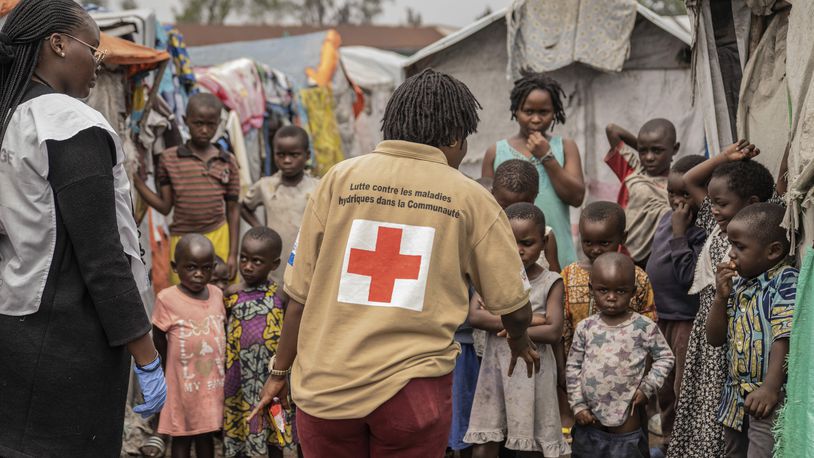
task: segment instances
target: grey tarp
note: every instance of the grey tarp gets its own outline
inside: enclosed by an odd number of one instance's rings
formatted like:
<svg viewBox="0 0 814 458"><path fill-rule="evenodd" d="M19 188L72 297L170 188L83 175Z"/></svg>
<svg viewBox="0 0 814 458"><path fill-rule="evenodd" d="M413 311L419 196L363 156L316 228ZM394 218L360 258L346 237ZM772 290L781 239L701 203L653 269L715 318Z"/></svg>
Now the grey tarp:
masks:
<svg viewBox="0 0 814 458"><path fill-rule="evenodd" d="M647 120L656 117L666 117L676 124L681 144L680 155L704 153L704 134L701 115L691 104L690 66L679 58L687 49L690 37L675 21L660 17L640 5L631 40L630 53L621 72L609 73L599 71L577 62L548 74L561 83L568 97L566 104L567 124L555 127L555 133L573 138L580 149L590 200L614 200L620 184L603 160L609 148L604 130L607 123L614 122L635 131ZM469 138L469 153L460 169L469 176L479 177L484 151L498 140L516 133L517 127L509 112L509 96L513 83L505 77L507 61L507 30L504 11L499 11L417 53L407 63L405 69L408 76L428 67L451 74L466 83L484 107L478 132Z"/></svg>

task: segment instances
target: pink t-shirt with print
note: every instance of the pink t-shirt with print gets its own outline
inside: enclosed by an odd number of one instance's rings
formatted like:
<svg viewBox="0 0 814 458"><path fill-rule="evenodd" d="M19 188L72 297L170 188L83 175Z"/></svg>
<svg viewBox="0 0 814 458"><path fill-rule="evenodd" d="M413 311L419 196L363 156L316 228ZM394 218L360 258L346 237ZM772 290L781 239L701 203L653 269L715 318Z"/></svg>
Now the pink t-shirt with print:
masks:
<svg viewBox="0 0 814 458"><path fill-rule="evenodd" d="M167 358L166 365L167 399L160 416L158 433L174 436L195 435L220 430L223 422L224 386L225 311L222 292L216 287L208 284L209 300L197 300L186 295L176 286L165 289L158 294L152 317L153 324L167 334Z"/></svg>

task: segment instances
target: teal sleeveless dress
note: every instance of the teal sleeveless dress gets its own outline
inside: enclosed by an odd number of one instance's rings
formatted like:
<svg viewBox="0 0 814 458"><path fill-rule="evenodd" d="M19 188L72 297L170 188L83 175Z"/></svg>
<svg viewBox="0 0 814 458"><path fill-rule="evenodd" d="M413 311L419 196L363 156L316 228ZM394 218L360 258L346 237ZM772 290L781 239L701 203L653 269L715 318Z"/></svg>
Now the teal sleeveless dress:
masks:
<svg viewBox="0 0 814 458"><path fill-rule="evenodd" d="M534 204L543 211L547 225L551 227L555 233L560 266L564 268L577 260L575 249L571 233L571 226L569 208L557 195L543 165L536 157L528 158L514 148L505 139L496 142L496 154L494 162L494 170L503 162L512 159L521 159L532 163L536 168L539 174L539 192ZM549 140L555 159L561 166L565 163L562 137L556 136Z"/></svg>

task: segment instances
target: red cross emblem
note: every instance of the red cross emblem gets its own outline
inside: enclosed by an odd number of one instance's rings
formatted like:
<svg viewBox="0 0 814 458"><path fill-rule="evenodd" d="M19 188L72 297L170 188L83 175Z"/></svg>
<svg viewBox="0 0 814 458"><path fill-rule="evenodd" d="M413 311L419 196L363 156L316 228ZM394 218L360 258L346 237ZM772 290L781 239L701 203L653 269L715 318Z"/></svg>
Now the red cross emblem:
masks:
<svg viewBox="0 0 814 458"><path fill-rule="evenodd" d="M375 251L351 248L347 272L371 277L368 301L390 303L391 302L396 279L407 279L414 280L418 279L421 256L400 254L403 229L380 226L378 232Z"/></svg>
<svg viewBox="0 0 814 458"><path fill-rule="evenodd" d="M435 229L431 227L415 226L366 220L354 220L349 233L340 280L338 298L340 302L373 306L402 308L415 311L422 311L434 240Z"/></svg>

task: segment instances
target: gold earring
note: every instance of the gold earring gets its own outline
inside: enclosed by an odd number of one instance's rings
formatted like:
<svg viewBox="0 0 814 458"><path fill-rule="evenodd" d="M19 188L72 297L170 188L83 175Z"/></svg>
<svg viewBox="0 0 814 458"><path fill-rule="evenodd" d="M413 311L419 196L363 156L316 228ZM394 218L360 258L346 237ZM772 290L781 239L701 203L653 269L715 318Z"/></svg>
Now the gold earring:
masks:
<svg viewBox="0 0 814 458"><path fill-rule="evenodd" d="M66 53L65 55L65 52L60 52L60 56L63 57L65 57Z"/></svg>
<svg viewBox="0 0 814 458"><path fill-rule="evenodd" d="M458 142L457 140L453 142L450 146L452 148L458 147L457 146Z"/></svg>

